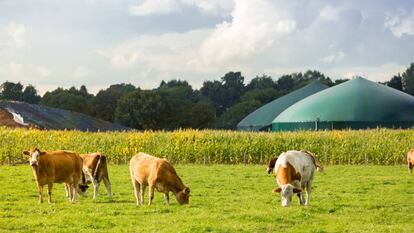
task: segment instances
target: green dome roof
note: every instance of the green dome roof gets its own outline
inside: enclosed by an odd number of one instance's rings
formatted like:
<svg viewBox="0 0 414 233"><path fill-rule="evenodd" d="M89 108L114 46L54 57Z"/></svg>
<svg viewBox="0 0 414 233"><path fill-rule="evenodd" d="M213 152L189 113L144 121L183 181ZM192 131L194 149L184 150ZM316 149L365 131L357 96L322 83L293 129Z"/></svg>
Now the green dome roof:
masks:
<svg viewBox="0 0 414 233"><path fill-rule="evenodd" d="M332 122L331 128L336 128L333 124L333 122L352 122L347 125L342 123L342 127L357 128L369 128L379 126L404 127L413 125L414 121L414 97L398 90L358 77L351 80L313 95L298 102L287 109L274 119L272 126L274 130L295 129L299 127L291 124L287 127L283 126L284 123L290 123L311 122L314 128L316 122ZM353 127L352 123L360 124L358 127Z"/></svg>
<svg viewBox="0 0 414 233"><path fill-rule="evenodd" d="M260 130L271 127L273 119L278 115L293 104L311 95L329 87L323 84L318 81L314 81L304 87L294 91L286 95L272 101L264 105L248 115L244 119L238 123L237 128L239 130Z"/></svg>

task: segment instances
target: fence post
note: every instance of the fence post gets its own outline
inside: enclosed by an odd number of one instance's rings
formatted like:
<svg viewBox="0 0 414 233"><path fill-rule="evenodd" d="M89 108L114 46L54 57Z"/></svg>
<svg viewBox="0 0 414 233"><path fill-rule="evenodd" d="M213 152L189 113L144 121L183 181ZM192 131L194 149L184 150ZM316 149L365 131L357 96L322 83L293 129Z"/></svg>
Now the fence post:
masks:
<svg viewBox="0 0 414 233"><path fill-rule="evenodd" d="M204 155L204 165L208 165L208 159L207 155Z"/></svg>
<svg viewBox="0 0 414 233"><path fill-rule="evenodd" d="M8 165L10 166L14 165L13 164L12 158L9 152L7 156L8 156Z"/></svg>
<svg viewBox="0 0 414 233"><path fill-rule="evenodd" d="M124 158L125 165L127 165L127 155L125 155Z"/></svg>
<svg viewBox="0 0 414 233"><path fill-rule="evenodd" d="M247 166L248 162L247 156L245 151L243 158L243 162L245 166L246 164Z"/></svg>

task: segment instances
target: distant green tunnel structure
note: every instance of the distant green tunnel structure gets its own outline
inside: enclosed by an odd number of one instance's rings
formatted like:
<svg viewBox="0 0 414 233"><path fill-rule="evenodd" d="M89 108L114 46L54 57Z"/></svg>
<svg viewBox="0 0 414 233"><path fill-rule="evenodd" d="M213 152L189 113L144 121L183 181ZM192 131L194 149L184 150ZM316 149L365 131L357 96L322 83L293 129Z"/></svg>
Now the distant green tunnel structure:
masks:
<svg viewBox="0 0 414 233"><path fill-rule="evenodd" d="M297 102L309 96L328 88L329 87L323 84L318 81L314 81L304 87L294 91L286 95L272 101L259 108L253 112L248 115L238 123L237 128L238 130L253 131L264 131L271 130L272 126L272 121L281 113L286 109Z"/></svg>
<svg viewBox="0 0 414 233"><path fill-rule="evenodd" d="M301 100L286 109L275 118L272 123L272 131L279 131L312 130L344 129L362 129L382 127L391 128L410 128L414 126L414 97L398 90L358 77L351 80L317 93Z"/></svg>

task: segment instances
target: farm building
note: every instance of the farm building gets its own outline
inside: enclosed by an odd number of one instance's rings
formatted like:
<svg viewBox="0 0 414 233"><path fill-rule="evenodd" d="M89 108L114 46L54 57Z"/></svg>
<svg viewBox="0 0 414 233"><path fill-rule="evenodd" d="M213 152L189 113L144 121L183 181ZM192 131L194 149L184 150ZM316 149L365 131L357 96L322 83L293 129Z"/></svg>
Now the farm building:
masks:
<svg viewBox="0 0 414 233"><path fill-rule="evenodd" d="M245 117L243 120L238 123L237 128L238 130L255 131L265 131L271 129L272 121L282 112L293 104L307 97L325 89L329 87L317 81L314 81L304 87L294 91L286 95L272 101L259 108Z"/></svg>
<svg viewBox="0 0 414 233"><path fill-rule="evenodd" d="M272 125L272 131L312 130L337 129L361 129L381 127L394 128L409 128L414 126L414 97L398 90L358 77L353 79L315 94L296 103L288 108L274 119Z"/></svg>
<svg viewBox="0 0 414 233"><path fill-rule="evenodd" d="M86 131L124 131L131 130L130 128L117 124L94 118L84 114L50 107L14 101L0 101L0 126L27 128L49 129L54 130L62 130L64 129Z"/></svg>

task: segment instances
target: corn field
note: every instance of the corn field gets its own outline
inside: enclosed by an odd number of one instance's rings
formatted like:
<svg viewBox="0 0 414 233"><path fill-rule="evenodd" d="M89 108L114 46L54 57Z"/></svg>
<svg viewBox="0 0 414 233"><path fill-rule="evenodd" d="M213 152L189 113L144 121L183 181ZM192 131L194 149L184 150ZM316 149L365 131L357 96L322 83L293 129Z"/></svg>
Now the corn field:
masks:
<svg viewBox="0 0 414 233"><path fill-rule="evenodd" d="M136 132L102 132L98 133L73 131L48 131L0 128L0 164L16 164L28 161L21 152L35 146L43 151L54 150L71 150L80 153L85 153L99 151L103 152L111 163L127 163L132 156L138 152L142 151L156 156L165 158L174 163L223 164L266 164L269 158L284 151L293 149L312 151L325 164L374 164L389 165L405 163L406 153L414 144L414 130L395 130L385 129L350 131L291 132L263 133L252 132L180 130L171 132L156 131Z"/></svg>

